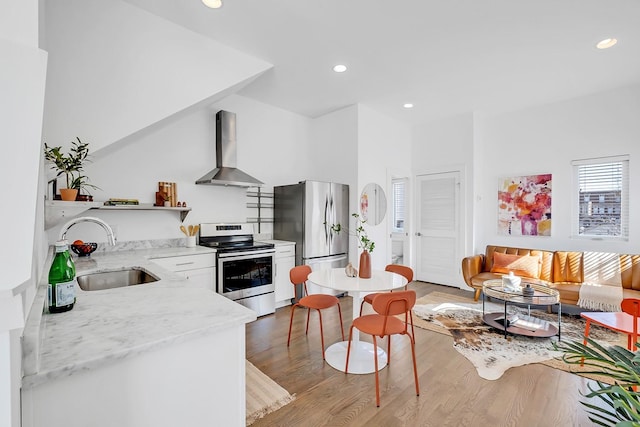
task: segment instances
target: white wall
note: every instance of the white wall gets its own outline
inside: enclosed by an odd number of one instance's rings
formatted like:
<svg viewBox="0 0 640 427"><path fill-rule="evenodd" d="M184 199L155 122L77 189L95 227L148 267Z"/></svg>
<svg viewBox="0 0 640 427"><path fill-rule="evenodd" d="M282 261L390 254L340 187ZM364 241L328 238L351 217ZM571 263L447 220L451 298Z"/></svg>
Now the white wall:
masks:
<svg viewBox="0 0 640 427"><path fill-rule="evenodd" d="M630 253L640 253L640 230L634 216L640 206L635 189L640 188L640 169L636 161L640 156L640 84L574 99L501 115L479 119L475 141L476 212L474 227L476 237L475 252L483 252L487 244L562 250L591 250ZM571 209L574 197L571 179L571 160L624 154L630 155L630 237L628 242L596 241L570 238ZM521 237L501 236L497 235L497 185L500 177L547 173L553 174L552 211L552 237L525 236Z"/></svg>
<svg viewBox="0 0 640 427"><path fill-rule="evenodd" d="M46 48L50 53L44 134L47 144L67 146L77 136L89 142L94 152L138 132L198 103L212 99L244 84L271 67L268 63L228 47L119 0L105 2L97 0L59 0L46 3Z"/></svg>
<svg viewBox="0 0 640 427"><path fill-rule="evenodd" d="M473 222L474 154L476 150L474 145L475 119L473 114L469 113L417 126L413 130L412 172L416 175L445 172L462 169L461 187L464 210L462 214L463 220L462 229L463 239L461 251L461 256L465 256L473 252L472 232Z"/></svg>
<svg viewBox="0 0 640 427"><path fill-rule="evenodd" d="M391 200L391 189L388 184L390 174L406 172L405 176L411 176L408 166L411 162L411 128L407 125L384 115L364 105L359 105L358 112L358 153L357 160L358 180L356 196L356 207L358 207L360 194L366 185L370 183L376 183L384 189L387 199L387 212L383 221L378 225L365 225L368 235L376 244L374 251L371 255L372 267L380 269L391 262L391 231L389 218L391 214L392 205ZM359 249L355 254L360 254Z"/></svg>
<svg viewBox="0 0 640 427"><path fill-rule="evenodd" d="M241 169L265 183L264 191L271 192L274 185L289 184L307 178L307 152L310 145L309 139L311 119L234 94L217 103L165 123L153 131L106 155L96 159L86 167L86 171L92 182L101 188L92 192L96 200L105 200L109 198L137 198L142 203L153 203L158 181L177 182L178 200L185 201L192 210L185 220L185 224L195 224L203 222L237 222L256 215L256 209L247 208L246 188L196 185L195 181L216 166L215 139L215 113L222 109L236 113L238 142L237 165ZM119 241L176 238L184 237L179 229L180 221L177 213L166 211L130 211L120 212L92 210L85 214L101 218L114 227ZM106 234L93 224L80 224L71 229L67 236L71 240L79 239L106 242ZM57 239L60 225L49 230L50 241ZM261 233L272 233L271 224L262 226ZM262 214L272 218L272 212L266 210Z"/></svg>
<svg viewBox="0 0 640 427"><path fill-rule="evenodd" d="M36 208L38 201L38 176L41 152L41 135L47 54L38 48L38 4L37 0L13 1L1 0L0 5L0 56L2 64L0 68L0 116L2 120L0 135L5 151L5 161L0 169L0 179L4 184L3 197L19 208L5 209L3 215L3 237L6 242L0 251L3 267L3 277L0 283L0 425L16 427L20 426L20 409L21 357L20 336L29 304L29 295L37 265L33 261L37 256Z"/></svg>
<svg viewBox="0 0 640 427"><path fill-rule="evenodd" d="M357 202L357 171L358 147L357 143L358 133L358 105L352 105L333 112L313 120L312 127L312 139L307 151L305 162L307 166L308 175L305 179L340 183L349 185L349 213L356 212ZM351 238L349 248L349 260L354 266L358 265L358 253L354 238ZM353 226L352 222L349 227Z"/></svg>

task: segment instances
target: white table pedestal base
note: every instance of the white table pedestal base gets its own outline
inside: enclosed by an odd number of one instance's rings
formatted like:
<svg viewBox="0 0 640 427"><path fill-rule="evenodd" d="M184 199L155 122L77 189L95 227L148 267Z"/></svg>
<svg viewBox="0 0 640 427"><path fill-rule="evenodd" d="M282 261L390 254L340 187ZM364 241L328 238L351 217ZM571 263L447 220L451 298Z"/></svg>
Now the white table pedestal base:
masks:
<svg viewBox="0 0 640 427"><path fill-rule="evenodd" d="M351 348L348 374L367 374L375 372L374 352L374 347L372 343L357 341L353 341ZM339 371L345 372L346 357L347 353L348 341L344 341L333 344L325 350L325 359L328 364ZM381 371L387 364L387 355L385 351L377 346L378 358L378 367Z"/></svg>

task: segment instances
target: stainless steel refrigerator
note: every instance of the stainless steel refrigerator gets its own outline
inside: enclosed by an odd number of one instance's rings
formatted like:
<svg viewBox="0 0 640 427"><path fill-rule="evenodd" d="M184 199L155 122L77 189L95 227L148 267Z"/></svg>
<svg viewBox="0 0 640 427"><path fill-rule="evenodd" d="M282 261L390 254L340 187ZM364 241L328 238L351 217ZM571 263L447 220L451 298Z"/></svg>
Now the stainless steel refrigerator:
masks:
<svg viewBox="0 0 640 427"><path fill-rule="evenodd" d="M349 185L316 181L303 181L297 184L274 187L274 239L292 241L296 243L296 265L308 264L314 270L337 267L345 267L348 262L349 238L348 232L349 222ZM336 293L328 289L311 286L309 293ZM340 232L335 231L337 227L342 228Z"/></svg>

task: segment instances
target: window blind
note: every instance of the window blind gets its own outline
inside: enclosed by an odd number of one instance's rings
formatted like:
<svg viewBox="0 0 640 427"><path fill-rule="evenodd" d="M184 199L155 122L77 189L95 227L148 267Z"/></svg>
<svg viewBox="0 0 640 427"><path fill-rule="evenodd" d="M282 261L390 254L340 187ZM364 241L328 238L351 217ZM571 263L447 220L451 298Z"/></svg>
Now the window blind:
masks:
<svg viewBox="0 0 640 427"><path fill-rule="evenodd" d="M581 160L572 162L576 179L578 200L577 205L577 223L574 223L574 230L577 230L577 235L588 236L606 236L627 238L629 222L628 218L629 194L628 168L629 162L627 155L622 157Z"/></svg>
<svg viewBox="0 0 640 427"><path fill-rule="evenodd" d="M394 231L398 232L402 232L404 230L405 210L405 186L403 181L393 182L393 227Z"/></svg>

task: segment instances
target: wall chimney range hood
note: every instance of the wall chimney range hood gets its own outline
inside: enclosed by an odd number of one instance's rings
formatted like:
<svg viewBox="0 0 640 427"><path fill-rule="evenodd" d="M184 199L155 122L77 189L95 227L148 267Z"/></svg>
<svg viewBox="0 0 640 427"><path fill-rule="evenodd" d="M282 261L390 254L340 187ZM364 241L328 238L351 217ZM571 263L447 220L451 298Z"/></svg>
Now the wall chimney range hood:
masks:
<svg viewBox="0 0 640 427"><path fill-rule="evenodd" d="M216 168L211 171L196 181L196 184L209 185L218 185L244 187L258 187L263 185L264 183L247 174L241 170L237 168L237 149L236 126L236 114L228 111L221 110L216 113Z"/></svg>

